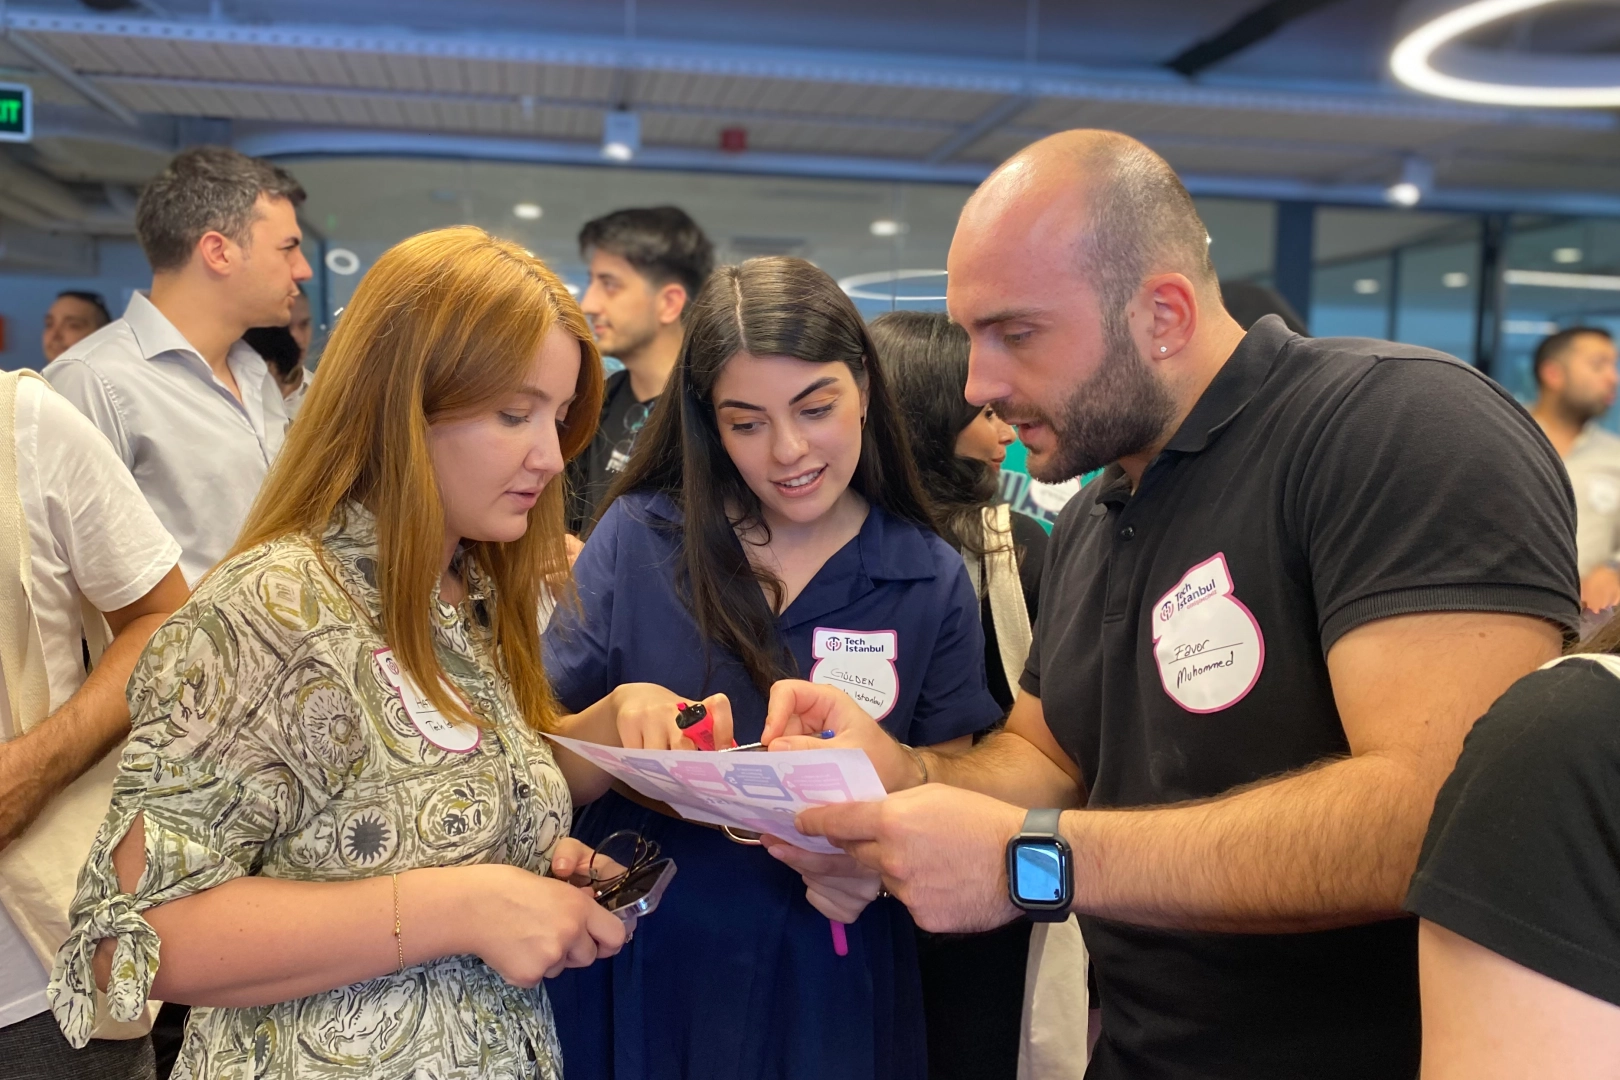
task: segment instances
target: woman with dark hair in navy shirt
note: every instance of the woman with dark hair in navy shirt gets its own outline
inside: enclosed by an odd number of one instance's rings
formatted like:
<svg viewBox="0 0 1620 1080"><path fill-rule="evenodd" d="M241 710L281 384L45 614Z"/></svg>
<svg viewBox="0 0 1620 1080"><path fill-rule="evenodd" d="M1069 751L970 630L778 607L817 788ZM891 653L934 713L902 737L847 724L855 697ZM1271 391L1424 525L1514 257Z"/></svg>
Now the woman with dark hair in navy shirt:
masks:
<svg viewBox="0 0 1620 1080"><path fill-rule="evenodd" d="M826 274L801 260L773 256L716 271L690 309L685 343L673 377L575 566L581 607L559 611L546 635L545 667L569 718L562 733L618 746L689 747L676 724L677 703L703 698L717 713L717 739L758 740L770 687L780 677L818 678L817 660L830 637L868 647L877 676L860 704L899 740L916 745L962 745L1003 715L988 692L978 604L960 555L935 533L873 344L853 304ZM802 878L764 848L737 845L718 829L682 820L602 778L602 796L577 815L575 833L588 844L628 828L657 843L681 868L662 904L618 960L550 985L570 1080L925 1080L925 1034L912 920L845 856L822 856L815 875ZM836 954L827 918L847 923L848 955Z"/></svg>

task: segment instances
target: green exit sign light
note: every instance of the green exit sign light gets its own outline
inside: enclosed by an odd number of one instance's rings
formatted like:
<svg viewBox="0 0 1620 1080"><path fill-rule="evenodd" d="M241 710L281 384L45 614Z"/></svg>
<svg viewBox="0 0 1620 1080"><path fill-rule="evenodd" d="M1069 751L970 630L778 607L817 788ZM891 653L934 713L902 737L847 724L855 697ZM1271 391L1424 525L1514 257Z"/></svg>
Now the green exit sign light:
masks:
<svg viewBox="0 0 1620 1080"><path fill-rule="evenodd" d="M33 130L32 97L31 88L26 85L0 83L0 142L31 142Z"/></svg>

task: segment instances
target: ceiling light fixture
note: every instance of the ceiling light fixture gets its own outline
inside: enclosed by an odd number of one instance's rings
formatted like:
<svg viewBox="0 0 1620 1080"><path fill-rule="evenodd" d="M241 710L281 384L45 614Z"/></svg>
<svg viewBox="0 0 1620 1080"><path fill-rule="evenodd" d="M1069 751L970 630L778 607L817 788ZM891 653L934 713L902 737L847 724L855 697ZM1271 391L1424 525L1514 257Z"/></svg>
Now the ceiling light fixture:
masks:
<svg viewBox="0 0 1620 1080"><path fill-rule="evenodd" d="M1465 288L1469 283L1469 275L1465 272L1449 272L1442 275L1442 284L1447 288Z"/></svg>
<svg viewBox="0 0 1620 1080"><path fill-rule="evenodd" d="M1404 159L1400 180L1385 190L1386 201L1399 206L1408 207L1415 206L1429 194L1433 186L1433 167L1426 161L1413 155Z"/></svg>
<svg viewBox="0 0 1620 1080"><path fill-rule="evenodd" d="M1560 247L1552 251L1551 257L1554 262L1562 264L1571 264L1580 262L1583 254L1580 248L1572 247Z"/></svg>
<svg viewBox="0 0 1620 1080"><path fill-rule="evenodd" d="M1372 295L1378 293L1380 289L1380 284L1377 279L1369 278L1362 278L1354 281L1352 287L1354 292L1360 295Z"/></svg>
<svg viewBox="0 0 1620 1080"><path fill-rule="evenodd" d="M1558 323L1550 321L1538 320L1505 320L1501 325L1504 333L1511 335L1523 335L1546 336L1557 332L1560 328Z"/></svg>
<svg viewBox="0 0 1620 1080"><path fill-rule="evenodd" d="M629 162L641 148L641 134L639 115L627 110L618 109L605 112L602 148L602 156L612 161Z"/></svg>
<svg viewBox="0 0 1620 1080"><path fill-rule="evenodd" d="M870 226L870 231L873 236L880 237L895 237L908 231L908 227L904 223L889 219L879 219L873 221Z"/></svg>
<svg viewBox="0 0 1620 1080"><path fill-rule="evenodd" d="M1508 285L1605 291L1620 291L1620 276L1516 269L1509 269L1503 272L1503 281Z"/></svg>
<svg viewBox="0 0 1620 1080"><path fill-rule="evenodd" d="M947 297L943 294L910 295L899 291L899 282L934 278L945 279L948 273L942 269L899 269L891 271L879 271L852 275L838 280L837 284L852 298L881 301L900 301L904 302L943 301ZM889 284L888 291L879 291L870 287L879 284Z"/></svg>
<svg viewBox="0 0 1620 1080"><path fill-rule="evenodd" d="M538 204L530 202L521 202L514 205L512 212L518 218L524 220L537 220L542 217L543 210Z"/></svg>
<svg viewBox="0 0 1620 1080"><path fill-rule="evenodd" d="M1531 107L1568 107L1607 108L1620 106L1620 67L1610 58L1576 55L1535 56L1475 48L1458 43L1459 39L1476 29L1507 18L1557 3L1563 0L1472 0L1427 20L1407 33L1391 52L1390 67L1397 79L1415 90L1447 98L1485 104ZM1452 74L1439 70L1433 61L1442 49Z"/></svg>

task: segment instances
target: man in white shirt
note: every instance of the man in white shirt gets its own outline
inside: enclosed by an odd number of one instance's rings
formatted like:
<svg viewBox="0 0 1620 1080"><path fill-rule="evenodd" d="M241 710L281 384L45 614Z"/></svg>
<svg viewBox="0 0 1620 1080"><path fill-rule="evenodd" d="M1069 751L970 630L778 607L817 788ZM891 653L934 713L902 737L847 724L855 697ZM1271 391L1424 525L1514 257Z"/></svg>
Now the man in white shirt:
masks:
<svg viewBox="0 0 1620 1080"><path fill-rule="evenodd" d="M1592 612L1603 612L1620 602L1620 438L1594 422L1613 406L1620 383L1615 342L1607 329L1577 326L1563 329L1541 341L1534 354L1533 367L1539 394L1530 410L1565 463L1575 497L1577 513L1577 560L1583 607Z"/></svg>
<svg viewBox="0 0 1620 1080"><path fill-rule="evenodd" d="M2 373L0 401L14 396L15 407L0 417L0 470L0 617L7 625L0 629L0 1072L9 1077L150 1077L153 1050L139 1030L105 1030L82 1051L71 1049L49 1012L46 992L51 959L65 937L73 881L108 806L120 748L131 727L123 689L149 636L187 597L179 566L180 546L167 534L107 442L83 416L38 378ZM82 600L105 615L114 635L88 678L84 667ZM89 636L102 639L99 616Z"/></svg>
<svg viewBox="0 0 1620 1080"><path fill-rule="evenodd" d="M229 550L284 437L287 417L278 385L261 357L240 339L251 326L288 325L300 282L310 279L296 213L306 193L284 169L226 148L205 146L183 152L143 189L136 210L136 232L154 272L150 297L134 294L123 317L71 348L47 368L44 375L107 436L164 525L183 547L181 565L188 583L194 583Z"/></svg>

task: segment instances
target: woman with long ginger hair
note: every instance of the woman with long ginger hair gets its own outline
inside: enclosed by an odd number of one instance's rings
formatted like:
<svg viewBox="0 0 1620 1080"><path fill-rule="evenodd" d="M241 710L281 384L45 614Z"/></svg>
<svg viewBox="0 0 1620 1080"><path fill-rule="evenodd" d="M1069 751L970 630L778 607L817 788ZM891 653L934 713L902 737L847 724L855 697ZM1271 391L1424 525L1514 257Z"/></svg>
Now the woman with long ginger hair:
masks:
<svg viewBox="0 0 1620 1080"><path fill-rule="evenodd" d="M601 393L600 360L581 312L552 271L520 248L468 227L419 234L386 252L360 284L325 353L321 372L235 548L154 638L128 686L133 728L107 819L91 851L49 994L59 1022L76 1046L88 1039L102 986L112 1015L129 1018L151 997L193 1005L177 1077L559 1077L561 1064L541 978L618 951L627 926L566 879L588 853L571 839L571 789L540 735L558 716L539 659L537 611L545 582L566 579L561 485L549 483L590 439Z"/></svg>

